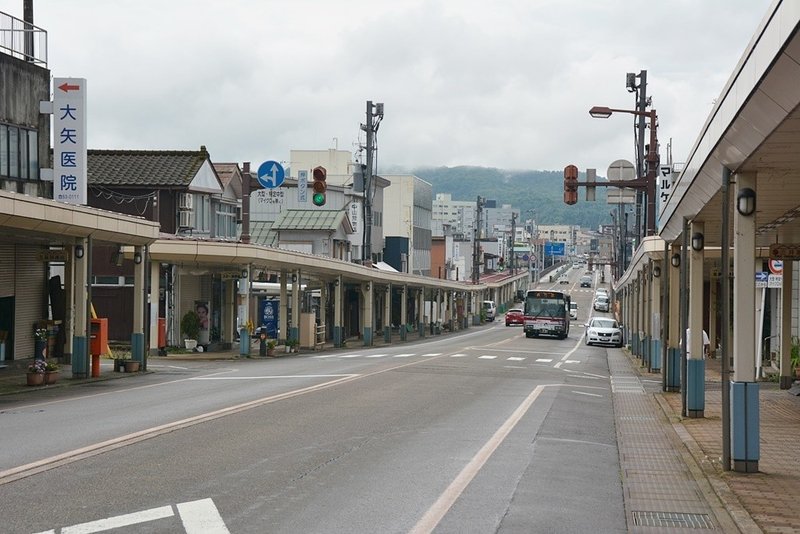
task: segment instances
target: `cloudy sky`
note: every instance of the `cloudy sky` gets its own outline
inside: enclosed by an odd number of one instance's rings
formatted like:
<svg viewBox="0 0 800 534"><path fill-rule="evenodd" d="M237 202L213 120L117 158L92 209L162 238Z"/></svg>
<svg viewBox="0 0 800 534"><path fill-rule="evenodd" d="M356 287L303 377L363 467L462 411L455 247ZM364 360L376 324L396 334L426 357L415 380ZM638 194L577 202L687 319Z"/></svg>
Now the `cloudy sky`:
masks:
<svg viewBox="0 0 800 534"><path fill-rule="evenodd" d="M568 164L597 169L602 176L613 159L633 159L633 116L619 114L605 120L591 119L587 110L595 105L632 109L635 97L625 88L625 73L647 70L648 92L658 113L662 157L671 138L675 162L685 160L715 101L773 0L491 0L224 0L34 0L34 23L49 32L49 66L53 76L87 78L90 149L195 149L205 144L215 162L287 160L290 149L356 149L366 141L358 126L365 121L366 101L384 102L386 112L378 133L378 165L425 166L483 165L510 169L558 170ZM22 18L23 0L0 0L0 11Z"/></svg>

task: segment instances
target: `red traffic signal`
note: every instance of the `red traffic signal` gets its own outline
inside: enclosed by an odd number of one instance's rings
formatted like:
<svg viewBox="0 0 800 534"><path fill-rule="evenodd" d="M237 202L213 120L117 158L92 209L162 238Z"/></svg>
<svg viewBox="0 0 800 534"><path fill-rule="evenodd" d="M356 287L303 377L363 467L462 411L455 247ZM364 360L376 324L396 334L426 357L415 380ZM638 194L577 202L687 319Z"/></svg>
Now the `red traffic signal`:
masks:
<svg viewBox="0 0 800 534"><path fill-rule="evenodd" d="M312 172L313 178L313 190L312 203L316 206L323 206L326 202L326 192L327 186L326 182L327 172L325 168L321 166L315 167Z"/></svg>
<svg viewBox="0 0 800 534"><path fill-rule="evenodd" d="M574 165L567 165L564 170L564 202L569 205L573 205L577 203L577 190L578 168Z"/></svg>

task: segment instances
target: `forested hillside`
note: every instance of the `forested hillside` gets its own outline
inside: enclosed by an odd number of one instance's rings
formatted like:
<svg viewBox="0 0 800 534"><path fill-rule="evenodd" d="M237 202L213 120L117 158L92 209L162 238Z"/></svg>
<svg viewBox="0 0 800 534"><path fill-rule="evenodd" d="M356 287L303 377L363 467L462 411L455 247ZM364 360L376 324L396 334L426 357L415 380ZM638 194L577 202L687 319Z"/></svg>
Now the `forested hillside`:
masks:
<svg viewBox="0 0 800 534"><path fill-rule="evenodd" d="M531 218L528 210L534 210L534 217L538 224L570 224L595 229L601 224L611 224L610 208L606 201L606 187L597 187L596 202L585 202L585 188L579 188L579 200L577 204L568 207L563 201L563 171L513 171L494 168L460 166L456 167L416 168L410 172L432 184L434 195L438 193L451 193L453 200L466 200L475 201L479 195L486 198L496 200L498 205L509 204L521 210L521 219ZM585 181L585 176L581 173L578 181Z"/></svg>

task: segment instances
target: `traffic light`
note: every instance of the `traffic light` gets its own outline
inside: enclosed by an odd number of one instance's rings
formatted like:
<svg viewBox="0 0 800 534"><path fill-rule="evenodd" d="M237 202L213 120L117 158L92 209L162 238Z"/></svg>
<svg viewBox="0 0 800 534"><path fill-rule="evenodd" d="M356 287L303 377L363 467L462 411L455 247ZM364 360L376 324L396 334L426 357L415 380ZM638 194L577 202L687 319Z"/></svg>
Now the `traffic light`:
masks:
<svg viewBox="0 0 800 534"><path fill-rule="evenodd" d="M324 206L326 202L326 191L327 187L326 182L326 177L327 173L325 167L318 166L312 170L313 180L313 190L312 203L316 206Z"/></svg>
<svg viewBox="0 0 800 534"><path fill-rule="evenodd" d="M577 203L577 188L578 168L574 165L567 165L564 170L564 202L568 205L573 205Z"/></svg>

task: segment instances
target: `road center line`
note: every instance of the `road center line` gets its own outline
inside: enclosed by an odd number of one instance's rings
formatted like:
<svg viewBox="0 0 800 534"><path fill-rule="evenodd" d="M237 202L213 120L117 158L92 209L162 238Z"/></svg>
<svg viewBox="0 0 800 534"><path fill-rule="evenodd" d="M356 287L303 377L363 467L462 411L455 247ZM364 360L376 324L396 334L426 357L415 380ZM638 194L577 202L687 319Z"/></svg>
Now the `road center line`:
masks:
<svg viewBox="0 0 800 534"><path fill-rule="evenodd" d="M464 468L410 532L414 534L431 533L440 522L464 490L499 446L525 414L546 386L539 384L519 406Z"/></svg>

